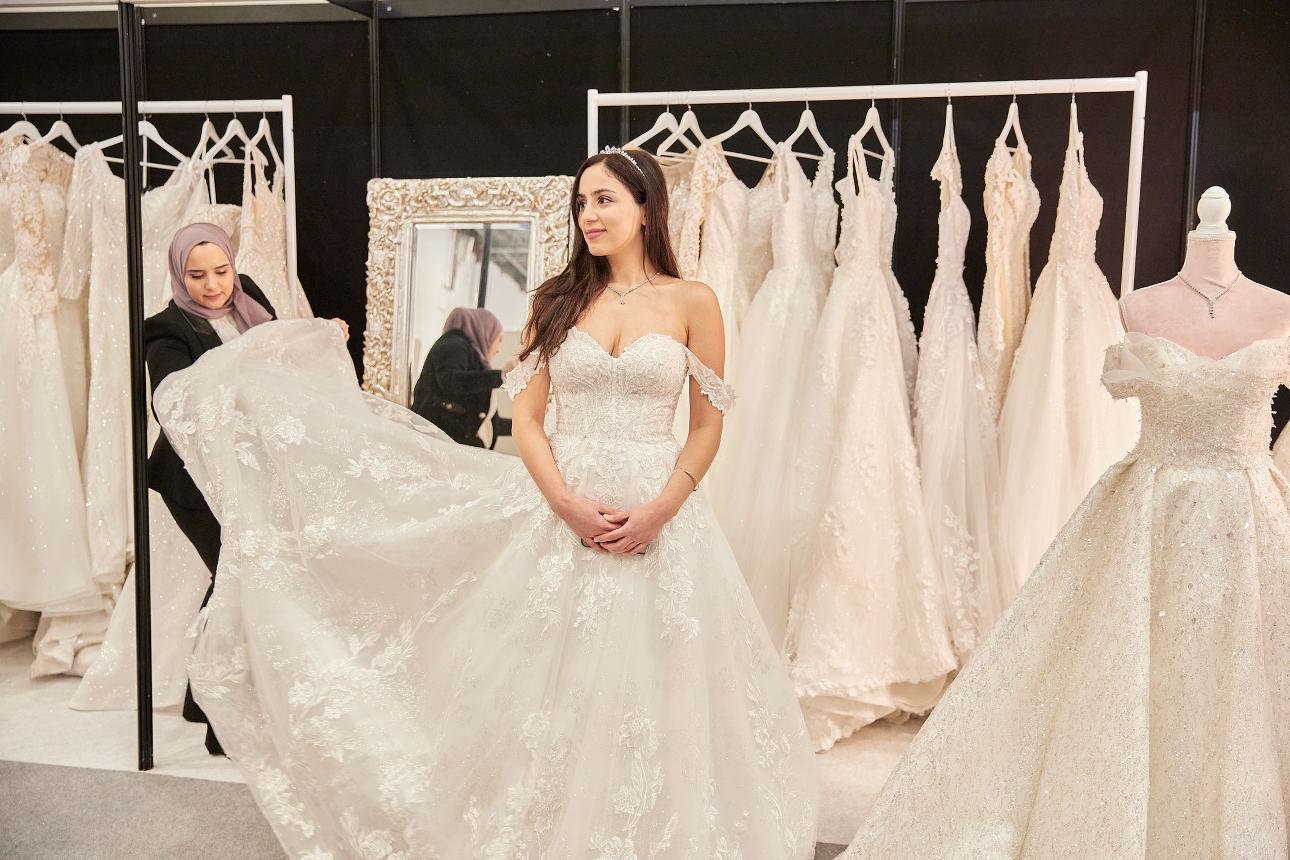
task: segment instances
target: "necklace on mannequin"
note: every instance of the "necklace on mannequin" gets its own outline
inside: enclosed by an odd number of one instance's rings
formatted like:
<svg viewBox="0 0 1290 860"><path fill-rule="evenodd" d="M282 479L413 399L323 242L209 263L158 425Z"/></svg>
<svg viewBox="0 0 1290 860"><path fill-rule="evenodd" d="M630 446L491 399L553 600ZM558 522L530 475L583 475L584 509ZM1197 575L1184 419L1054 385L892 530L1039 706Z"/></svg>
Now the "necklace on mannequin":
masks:
<svg viewBox="0 0 1290 860"><path fill-rule="evenodd" d="M654 274L647 277L642 281L634 286L626 290L621 292L611 285L606 283L606 287L616 294L619 298L620 305L625 305L626 296L635 290L652 282L660 272L656 271Z"/></svg>
<svg viewBox="0 0 1290 860"><path fill-rule="evenodd" d="M1215 296L1211 297L1200 290L1193 285L1179 272L1177 276L1180 281L1207 301L1209 308L1209 314L1211 318L1215 318L1215 303L1234 287L1235 283L1241 277L1241 273L1238 269L1236 276Z"/></svg>

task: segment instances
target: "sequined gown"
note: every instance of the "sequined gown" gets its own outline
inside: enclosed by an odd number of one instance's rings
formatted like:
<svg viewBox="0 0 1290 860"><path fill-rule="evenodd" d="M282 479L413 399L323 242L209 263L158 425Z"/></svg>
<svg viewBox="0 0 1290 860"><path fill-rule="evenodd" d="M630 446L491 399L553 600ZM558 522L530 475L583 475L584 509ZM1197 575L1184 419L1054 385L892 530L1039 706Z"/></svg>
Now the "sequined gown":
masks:
<svg viewBox="0 0 1290 860"><path fill-rule="evenodd" d="M1114 401L1100 384L1101 361L1106 349L1123 338L1123 329L1113 293L1095 258L1096 235L1102 212L1102 198L1089 179L1083 156L1083 139L1072 102L1068 138L1054 234L1047 264L1038 278L1024 333L1016 352L998 430L1002 487L998 529L1009 554L1010 573L1018 587L1023 584L1053 539L1101 474L1132 447L1138 436L1138 413L1133 401Z"/></svg>
<svg viewBox="0 0 1290 860"><path fill-rule="evenodd" d="M900 326L890 298L882 245L897 212L890 188L891 161L886 160L879 180L856 169L836 185L844 203L842 237L837 249L838 267L813 337L795 412L799 423L792 476L791 606L784 648L809 731L819 748L828 748L857 729L897 711L922 713L930 709L943 689L946 675L958 667L945 615L945 594L926 519L910 419Z"/></svg>
<svg viewBox="0 0 1290 860"><path fill-rule="evenodd" d="M692 495L641 558L594 554L553 514L518 459L460 446L411 413L360 391L338 328L324 321L286 321L261 325L164 380L154 400L166 431L225 529L219 573L189 667L195 695L291 858L497 857L560 860L580 858L810 858L814 852L815 764L796 701L717 522L699 494ZM551 450L572 491L623 508L654 497L668 481L680 447L669 430L678 392L690 376L719 409L731 404L726 386L681 344L662 334L645 335L614 358L588 335L574 328L551 360ZM543 359L534 355L506 378L512 395L524 387Z"/></svg>
<svg viewBox="0 0 1290 860"><path fill-rule="evenodd" d="M1290 797L1290 507L1290 486L1269 458L1270 403L1278 386L1290 378L1290 339L1260 340L1219 360L1201 357L1168 340L1132 332L1106 352L1103 382L1115 398L1138 398L1142 416L1142 436L1131 454L1108 470L1072 517L995 629L948 690L884 788L846 855L850 860L972 858L1207 858L1286 858Z"/></svg>

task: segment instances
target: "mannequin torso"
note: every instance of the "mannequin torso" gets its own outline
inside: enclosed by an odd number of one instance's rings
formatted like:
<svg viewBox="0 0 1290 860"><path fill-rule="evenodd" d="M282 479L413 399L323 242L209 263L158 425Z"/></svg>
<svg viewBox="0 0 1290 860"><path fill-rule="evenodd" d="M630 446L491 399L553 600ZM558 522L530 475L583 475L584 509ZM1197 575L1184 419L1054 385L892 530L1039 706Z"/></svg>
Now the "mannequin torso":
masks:
<svg viewBox="0 0 1290 860"><path fill-rule="evenodd" d="M1218 360L1260 340L1290 337L1290 296L1256 283L1240 274L1234 258L1235 236L1224 223L1231 206L1225 191L1214 186L1206 191L1198 208L1201 218L1200 226L1189 234L1186 259L1179 277L1133 292L1121 299L1121 314L1126 330L1167 339L1197 354Z"/></svg>

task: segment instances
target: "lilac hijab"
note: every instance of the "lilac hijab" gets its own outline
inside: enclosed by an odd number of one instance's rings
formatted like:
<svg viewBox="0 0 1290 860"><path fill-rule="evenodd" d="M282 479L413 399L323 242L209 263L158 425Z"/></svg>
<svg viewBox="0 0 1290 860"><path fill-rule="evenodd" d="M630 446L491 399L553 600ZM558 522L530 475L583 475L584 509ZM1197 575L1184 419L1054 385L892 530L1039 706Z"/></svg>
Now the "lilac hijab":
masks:
<svg viewBox="0 0 1290 860"><path fill-rule="evenodd" d="M491 367L491 350L493 345L503 333L503 326L500 320L488 309L459 307L451 311L446 320L443 331L446 332L452 329L459 329L463 331L479 355L486 369Z"/></svg>
<svg viewBox="0 0 1290 860"><path fill-rule="evenodd" d="M271 314L258 302L244 292L234 264L234 255L228 235L219 226L208 223L193 223L176 231L169 248L169 263L173 298L176 305L184 311L207 320L225 317L231 313L240 334L253 326L272 320ZM229 299L223 307L214 309L205 307L190 296L185 285L184 274L189 255L196 246L206 243L213 244L224 252L234 273L234 286Z"/></svg>

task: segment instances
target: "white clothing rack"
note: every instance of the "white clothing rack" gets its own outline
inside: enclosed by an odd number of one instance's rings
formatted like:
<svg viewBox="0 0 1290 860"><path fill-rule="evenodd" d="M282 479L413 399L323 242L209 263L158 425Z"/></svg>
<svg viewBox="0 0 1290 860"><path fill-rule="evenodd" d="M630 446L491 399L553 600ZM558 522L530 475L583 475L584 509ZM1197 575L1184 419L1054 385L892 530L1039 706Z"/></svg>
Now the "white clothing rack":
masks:
<svg viewBox="0 0 1290 860"><path fill-rule="evenodd" d="M226 114L275 112L282 114L283 140L284 193L285 197L287 281L295 316L299 315L296 286L297 264L296 200L293 99L289 94L277 99L219 100L146 100L138 102L138 112L141 116L151 114ZM120 101L73 102L0 102L0 115L121 114L122 108Z"/></svg>
<svg viewBox="0 0 1290 860"><path fill-rule="evenodd" d="M604 107L787 102L854 101L925 98L942 98L1047 94L1069 94L1103 92L1132 92L1133 96L1121 287L1121 296L1133 290L1139 217L1147 82L1147 71L1140 71L1131 77L1079 78L1040 80L911 84L666 92L603 93L591 88L587 94L587 151L590 156L599 151L599 108Z"/></svg>

